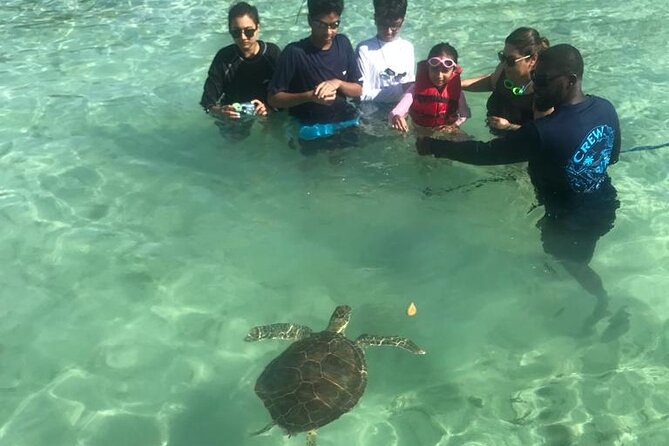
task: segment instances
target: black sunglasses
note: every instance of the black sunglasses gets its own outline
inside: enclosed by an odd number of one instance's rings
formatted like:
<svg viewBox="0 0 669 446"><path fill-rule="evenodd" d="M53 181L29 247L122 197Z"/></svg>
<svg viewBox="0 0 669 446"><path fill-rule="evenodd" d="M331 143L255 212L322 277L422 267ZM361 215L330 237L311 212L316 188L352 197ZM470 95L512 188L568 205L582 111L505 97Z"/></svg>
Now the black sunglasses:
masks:
<svg viewBox="0 0 669 446"><path fill-rule="evenodd" d="M311 19L313 23L317 24L320 28L326 28L332 30L336 30L338 29L340 25L340 21L338 20L334 22L330 23L328 23L318 19Z"/></svg>
<svg viewBox="0 0 669 446"><path fill-rule="evenodd" d="M508 56L503 53L503 51L499 51L498 53L498 57L500 61L500 62L504 62L508 67L512 67L513 66L518 62L525 59L529 58L533 55L528 55L517 58L511 57L513 56Z"/></svg>
<svg viewBox="0 0 669 446"><path fill-rule="evenodd" d="M377 28L386 29L390 30L392 32L396 32L400 30L403 24L403 19L401 20L387 21L375 20L375 21Z"/></svg>
<svg viewBox="0 0 669 446"><path fill-rule="evenodd" d="M252 28L248 27L250 28L238 29L230 29L229 32L232 37L232 38L237 39L241 37L242 33L243 33L246 38L252 38L256 32L258 28Z"/></svg>
<svg viewBox="0 0 669 446"><path fill-rule="evenodd" d="M537 75L535 69L530 72L530 78L535 86L541 88L547 87L551 81L563 76L572 76L572 74L564 73L556 74L551 76L545 75Z"/></svg>

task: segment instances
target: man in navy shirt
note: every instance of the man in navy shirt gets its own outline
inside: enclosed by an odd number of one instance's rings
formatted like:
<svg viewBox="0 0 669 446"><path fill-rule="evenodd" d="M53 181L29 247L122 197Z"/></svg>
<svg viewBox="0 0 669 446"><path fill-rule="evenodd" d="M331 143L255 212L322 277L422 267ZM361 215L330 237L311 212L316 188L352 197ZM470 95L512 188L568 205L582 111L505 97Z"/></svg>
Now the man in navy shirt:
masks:
<svg viewBox="0 0 669 446"><path fill-rule="evenodd" d="M488 142L473 141L461 142L427 139L417 139L417 151L423 155L430 154L472 164L484 165L503 164L528 161L528 172L534 185L539 204L545 206L545 214L537 225L541 230L544 251L558 258L565 267L587 290L598 298L598 316L602 316L608 298L598 275L589 266L598 239L612 228L619 203L607 172L607 167L618 160L621 142L619 120L614 108L606 99L584 95L582 89L583 60L578 50L570 45L561 44L550 48L540 54L532 79L534 84L536 107L543 111L555 106L554 112L548 116L525 124L517 131Z"/></svg>
<svg viewBox="0 0 669 446"><path fill-rule="evenodd" d="M269 87L269 104L277 108L288 108L290 114L296 117L304 126L319 123L339 123L356 119L356 110L345 98L350 97L359 97L362 93L361 78L351 43L345 35L337 34L344 6L342 0L308 0L308 18L312 33L309 37L289 44L280 56L277 68Z"/></svg>

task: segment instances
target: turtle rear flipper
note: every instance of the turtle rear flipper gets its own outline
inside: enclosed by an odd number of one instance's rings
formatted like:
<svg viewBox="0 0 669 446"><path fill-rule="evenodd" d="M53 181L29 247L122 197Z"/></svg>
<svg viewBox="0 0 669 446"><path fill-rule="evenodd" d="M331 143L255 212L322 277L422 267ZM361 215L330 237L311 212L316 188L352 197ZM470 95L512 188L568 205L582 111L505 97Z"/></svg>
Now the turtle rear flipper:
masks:
<svg viewBox="0 0 669 446"><path fill-rule="evenodd" d="M244 340L250 342L268 339L280 339L296 341L307 337L311 335L312 331L309 327L301 325L288 323L277 323L273 324L253 327L246 336Z"/></svg>
<svg viewBox="0 0 669 446"><path fill-rule="evenodd" d="M257 431L251 433L250 436L255 436L260 435L268 431L273 427L277 424L276 423L275 421L271 421L270 423L261 429Z"/></svg>
<svg viewBox="0 0 669 446"><path fill-rule="evenodd" d="M411 340L407 338L396 336L383 336L362 334L355 341L360 347L371 346L388 346L401 348L415 354L425 354L426 352Z"/></svg>

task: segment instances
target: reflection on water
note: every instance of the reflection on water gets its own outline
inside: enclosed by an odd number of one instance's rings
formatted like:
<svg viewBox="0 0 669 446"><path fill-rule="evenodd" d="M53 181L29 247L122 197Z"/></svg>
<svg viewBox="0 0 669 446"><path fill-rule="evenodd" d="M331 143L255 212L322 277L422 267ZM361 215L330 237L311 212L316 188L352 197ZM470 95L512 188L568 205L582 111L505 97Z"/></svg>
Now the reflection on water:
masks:
<svg viewBox="0 0 669 446"><path fill-rule="evenodd" d="M592 264L610 297L606 306L589 295L560 264L544 255L535 222L542 216L523 166L476 167L416 157L412 138L394 135L377 123L367 122L359 146L305 157L289 146L292 124L283 118L254 122L245 140L230 142L197 106L207 66L216 50L230 41L225 32L226 8L210 0L140 1L8 1L0 11L1 56L0 185L0 266L0 444L13 446L70 445L255 445L304 444L304 437L285 439L277 429L257 438L248 435L268 423L267 414L252 387L266 364L287 346L284 340L250 346L242 341L250 326L286 320L323 328L334 305L348 303L355 313L347 332L353 338L363 333L407 335L429 352L419 359L393 350L368 349L369 386L354 410L319 431L318 445L661 445L668 438L669 376L666 366L669 343L668 271L667 108L664 6L647 2L533 4L521 5L480 2L469 8L420 0L411 3L403 34L414 41L419 56L443 39L459 48L466 77L491 71L504 37L516 26L533 23L554 42L571 42L584 51L587 91L612 99L621 116L624 149L631 149L611 171L621 204L614 229L599 241ZM265 39L283 44L306 33L306 25L293 16L301 0L282 4L259 1ZM372 32L371 3L348 2L342 29L356 43ZM463 130L477 139L488 137L483 122L485 95L468 95L473 114ZM620 56L634 46L635 54L620 70ZM419 308L414 317L405 315L411 301Z"/></svg>

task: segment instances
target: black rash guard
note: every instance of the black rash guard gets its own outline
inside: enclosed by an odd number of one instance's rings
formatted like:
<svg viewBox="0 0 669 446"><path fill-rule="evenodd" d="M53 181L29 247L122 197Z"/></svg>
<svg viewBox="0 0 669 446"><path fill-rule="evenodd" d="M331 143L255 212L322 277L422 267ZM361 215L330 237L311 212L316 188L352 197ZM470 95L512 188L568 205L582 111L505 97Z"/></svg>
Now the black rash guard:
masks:
<svg viewBox="0 0 669 446"><path fill-rule="evenodd" d="M511 124L522 125L532 120L534 116L533 106L534 94L515 95L508 89L504 86L505 76L503 72L499 78L491 95L487 101L487 114L490 116L497 116L507 119Z"/></svg>
<svg viewBox="0 0 669 446"><path fill-rule="evenodd" d="M267 104L267 88L275 70L280 53L280 49L275 44L258 41L260 48L259 53L245 60L237 46L233 44L219 50L212 62L208 72L208 76L204 86L204 91L200 103L205 110L216 104L226 105L238 102L246 102L257 99Z"/></svg>

